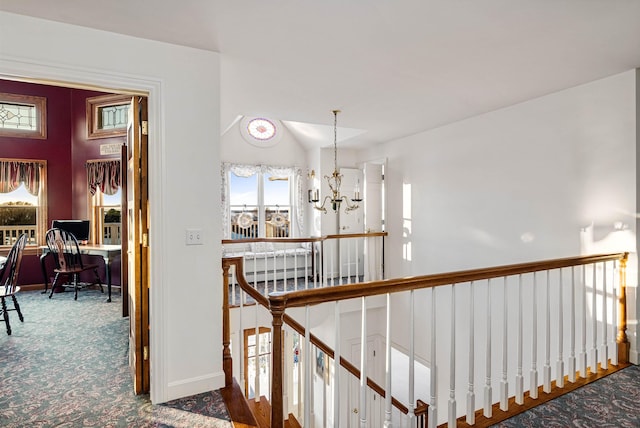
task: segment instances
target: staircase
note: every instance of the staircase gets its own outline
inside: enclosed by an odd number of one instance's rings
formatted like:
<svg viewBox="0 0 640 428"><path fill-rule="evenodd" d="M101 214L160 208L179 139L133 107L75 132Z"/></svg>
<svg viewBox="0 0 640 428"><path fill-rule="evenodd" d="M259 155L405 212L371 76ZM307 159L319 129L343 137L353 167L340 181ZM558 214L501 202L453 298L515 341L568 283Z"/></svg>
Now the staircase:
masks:
<svg viewBox="0 0 640 428"><path fill-rule="evenodd" d="M270 428L271 406L266 397L261 396L259 401L251 400L246 399L236 380L234 379L232 385L225 387L220 390L224 400L230 417L235 428ZM289 414L289 418L284 421L284 428L303 428L296 419L294 415Z"/></svg>

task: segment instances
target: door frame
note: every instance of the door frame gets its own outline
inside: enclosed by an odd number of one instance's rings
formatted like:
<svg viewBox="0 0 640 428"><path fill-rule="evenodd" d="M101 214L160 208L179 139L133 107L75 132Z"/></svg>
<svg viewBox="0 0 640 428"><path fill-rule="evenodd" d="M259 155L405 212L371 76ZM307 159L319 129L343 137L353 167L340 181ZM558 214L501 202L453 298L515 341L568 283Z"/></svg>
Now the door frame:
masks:
<svg viewBox="0 0 640 428"><path fill-rule="evenodd" d="M94 89L107 92L146 96L148 101L148 112L149 134L153 136L154 145L150 145L148 153L149 173L149 193L154 202L150 207L149 216L153 223L155 232L150 248L164 248L163 243L164 217L161 213L163 196L159 189L162 178L160 173L163 162L164 140L161 126L163 90L161 80L142 76L132 76L121 74L109 74L102 70L74 67L58 64L21 61L17 59L0 58L0 79L16 80L40 84L85 89ZM154 368L150 385L150 397L152 402L165 402L168 394L166 387L168 376L166 341L162 334L168 327L165 317L153 316L166 312L167 290L163 285L164 280L159 270L162 265L162 251L150 251L149 264L149 282L154 284L155 292L149 294L149 357L153 362Z"/></svg>

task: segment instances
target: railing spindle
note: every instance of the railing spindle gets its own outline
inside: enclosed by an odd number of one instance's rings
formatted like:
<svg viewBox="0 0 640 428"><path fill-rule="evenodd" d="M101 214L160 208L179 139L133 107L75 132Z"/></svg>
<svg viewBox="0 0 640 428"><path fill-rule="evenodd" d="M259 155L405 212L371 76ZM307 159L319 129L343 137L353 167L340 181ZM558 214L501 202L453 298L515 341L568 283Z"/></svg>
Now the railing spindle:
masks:
<svg viewBox="0 0 640 428"><path fill-rule="evenodd" d="M543 391L548 394L551 390L551 377L550 354L551 354L550 347L551 326L550 311L550 270L546 270L546 282L545 305L545 363L543 369Z"/></svg>
<svg viewBox="0 0 640 428"><path fill-rule="evenodd" d="M474 306L474 282L470 281L469 316L469 376L467 398L467 405L466 422L470 425L475 425L475 394L474 385L475 383L474 378L475 342L474 344L475 334L474 329L475 325Z"/></svg>
<svg viewBox="0 0 640 428"><path fill-rule="evenodd" d="M367 428L367 403L366 399L367 395L367 322L367 306L366 297L361 297L361 343L360 364L361 368L360 385L360 407L359 411L360 419L360 428Z"/></svg>
<svg viewBox="0 0 640 428"><path fill-rule="evenodd" d="M598 369L598 365L599 357L598 359L597 338L597 294L597 265L594 263L592 266L592 310L593 314L592 321L592 337L591 360L592 364L591 371L595 373Z"/></svg>
<svg viewBox="0 0 640 428"><path fill-rule="evenodd" d="M586 280L587 274L586 269L586 265L582 265L582 315L581 319L582 325L581 350L579 362L580 368L580 374L582 378L587 378L587 348L586 350L587 343L587 285Z"/></svg>
<svg viewBox="0 0 640 428"><path fill-rule="evenodd" d="M386 330L385 353L385 391L391 391L392 367L392 363L391 359L392 357L391 334L392 330L391 317L391 293L386 293ZM387 393L385 396L385 409L384 428L390 428L392 425L392 404L391 393Z"/></svg>
<svg viewBox="0 0 640 428"><path fill-rule="evenodd" d="M304 383L304 410L303 425L312 427L311 411L312 383L313 380L312 373L311 344L310 339L310 305L305 305L305 334L304 353L303 353L305 360Z"/></svg>
<svg viewBox="0 0 640 428"><path fill-rule="evenodd" d="M414 424L415 408L415 299L414 301L415 294L415 290L410 290L409 317L409 364L408 371L409 369L408 378L408 407L409 411L407 415L410 424Z"/></svg>
<svg viewBox="0 0 640 428"><path fill-rule="evenodd" d="M576 367L575 344L576 337L575 332L576 325L575 320L576 315L575 306L575 290L576 286L575 277L575 267L572 265L571 270L570 306L570 332L569 330L570 355L568 359L568 380L573 383L576 381Z"/></svg>
<svg viewBox="0 0 640 428"><path fill-rule="evenodd" d="M452 284L451 289L450 326L451 324L450 357L450 382L449 391L448 414L448 424L452 427L456 425L456 401L455 394L456 390L455 385L455 357L456 349L455 344L456 334L455 322L456 318L455 309L455 292L456 284ZM411 402L414 403L413 396Z"/></svg>
<svg viewBox="0 0 640 428"><path fill-rule="evenodd" d="M503 412L508 410L509 391L508 380L508 307L507 278L506 275L503 279L503 323L502 370L501 390L500 399L500 408Z"/></svg>
<svg viewBox="0 0 640 428"><path fill-rule="evenodd" d="M429 428L437 428L437 404L436 397L437 393L436 389L437 385L437 375L436 352L436 289L431 287L431 328L430 361L430 401L428 409L428 424Z"/></svg>
<svg viewBox="0 0 640 428"><path fill-rule="evenodd" d="M602 281L603 285L602 286L602 341L600 356L601 360L601 367L605 370L608 366L608 346L607 339L608 341L607 322L607 262L603 263Z"/></svg>
<svg viewBox="0 0 640 428"><path fill-rule="evenodd" d="M491 357L491 329L492 316L491 303L491 279L487 279L486 309L487 307L486 316L486 356L485 358L486 368L484 394L484 416L488 418L492 418L492 403L491 368L492 364Z"/></svg>
<svg viewBox="0 0 640 428"><path fill-rule="evenodd" d="M611 322L612 326L612 338L614 345L617 332L617 298L616 275L618 270L618 266L616 261L613 262L612 277L611 281L612 285L612 317ZM613 351L614 352L610 352L610 358L612 366L618 366L618 357L617 352ZM615 344L614 347L615 350Z"/></svg>
<svg viewBox="0 0 640 428"><path fill-rule="evenodd" d="M516 385L515 402L521 406L524 402L524 387L523 364L523 307L522 284L522 274L520 274L518 280L518 322L517 345L517 366Z"/></svg>
<svg viewBox="0 0 640 428"><path fill-rule="evenodd" d="M556 368L556 386L560 388L564 388L564 371L563 348L564 344L563 337L564 322L563 315L563 273L562 269L559 269L558 304L558 358Z"/></svg>
<svg viewBox="0 0 640 428"><path fill-rule="evenodd" d="M340 345L341 339L341 322L340 301L336 301L334 310L335 328L334 355L333 359L334 363L334 380L333 408L334 412L333 419L333 426L338 426L340 419L340 365L341 349ZM329 366L325 369L329 370Z"/></svg>
<svg viewBox="0 0 640 428"><path fill-rule="evenodd" d="M532 320L532 356L530 376L530 385L529 394L531 398L536 399L538 398L538 381L537 358L537 308L537 272L534 272L533 279Z"/></svg>

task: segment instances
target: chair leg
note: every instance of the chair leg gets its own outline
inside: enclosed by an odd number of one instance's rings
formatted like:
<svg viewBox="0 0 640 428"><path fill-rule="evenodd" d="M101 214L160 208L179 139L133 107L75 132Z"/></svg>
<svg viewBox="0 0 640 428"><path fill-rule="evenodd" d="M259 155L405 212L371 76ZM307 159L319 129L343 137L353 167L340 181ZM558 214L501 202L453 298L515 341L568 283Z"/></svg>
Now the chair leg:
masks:
<svg viewBox="0 0 640 428"><path fill-rule="evenodd" d="M1 305L4 319L6 326L8 336L12 333L10 325L8 313L6 305L5 299L3 296L1 299Z"/></svg>
<svg viewBox="0 0 640 428"><path fill-rule="evenodd" d="M12 298L15 310L18 314L20 322L24 322L24 318L21 312L20 307L16 298L14 294L12 297Z"/></svg>
<svg viewBox="0 0 640 428"><path fill-rule="evenodd" d="M51 287L51 291L49 295L50 300L51 299L55 289L60 273L58 271L55 276Z"/></svg>
<svg viewBox="0 0 640 428"><path fill-rule="evenodd" d="M96 280L100 288L102 294L103 292L104 294L104 290L99 276L97 268L93 270L96 278Z"/></svg>
<svg viewBox="0 0 640 428"><path fill-rule="evenodd" d="M74 290L75 294L74 296L74 300L77 300L78 292L78 274L74 274L73 276Z"/></svg>

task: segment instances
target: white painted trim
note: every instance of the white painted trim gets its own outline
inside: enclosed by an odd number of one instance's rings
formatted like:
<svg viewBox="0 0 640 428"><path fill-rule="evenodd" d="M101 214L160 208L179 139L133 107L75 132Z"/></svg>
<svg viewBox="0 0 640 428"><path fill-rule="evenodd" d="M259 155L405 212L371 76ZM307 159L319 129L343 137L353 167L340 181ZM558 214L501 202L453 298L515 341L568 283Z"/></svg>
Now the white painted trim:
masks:
<svg viewBox="0 0 640 428"><path fill-rule="evenodd" d="M208 391L217 390L221 384L224 384L224 371L219 371L206 375L169 383L167 390L167 401L179 398L191 396L201 393L203 391Z"/></svg>
<svg viewBox="0 0 640 428"><path fill-rule="evenodd" d="M149 139L154 143L149 145L148 157L149 165L149 199L153 201L150 207L150 222L153 226L150 239L150 252L149 281L154 285L150 292L149 302L150 310L150 357L153 362L150 383L150 396L152 403L160 403L168 400L169 392L165 387L168 374L166 363L168 359L168 352L162 332L167 331L167 318L157 315L165 312L165 304L168 300L167 291L163 284L163 277L159 267L165 266L163 238L166 233L165 225L163 220L166 216L161 189L165 186L165 178L161 173L164 169L165 150L163 102L163 83L160 79L114 72L104 72L98 69L64 65L51 62L41 62L25 58L5 56L0 59L0 78L11 80L37 79L58 86L79 84L101 88L112 88L115 92L125 90L148 94Z"/></svg>

